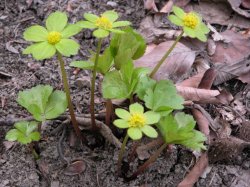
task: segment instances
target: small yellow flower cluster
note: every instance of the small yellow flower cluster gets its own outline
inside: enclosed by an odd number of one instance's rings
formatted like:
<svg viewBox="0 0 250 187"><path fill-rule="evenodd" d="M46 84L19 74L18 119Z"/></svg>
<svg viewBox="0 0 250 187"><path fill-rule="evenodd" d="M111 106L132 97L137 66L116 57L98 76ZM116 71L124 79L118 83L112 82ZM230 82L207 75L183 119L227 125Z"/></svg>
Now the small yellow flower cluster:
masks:
<svg viewBox="0 0 250 187"><path fill-rule="evenodd" d="M53 45L57 43L61 40L61 33L56 31L53 31L49 32L47 39L49 44L53 44Z"/></svg>
<svg viewBox="0 0 250 187"><path fill-rule="evenodd" d="M133 113L130 118L129 121L129 126L132 127L141 127L145 126L145 124L146 120L144 115L139 113Z"/></svg>
<svg viewBox="0 0 250 187"><path fill-rule="evenodd" d="M109 19L104 16L102 16L98 18L95 23L96 26L102 29L107 29L105 30L112 29L112 23Z"/></svg>
<svg viewBox="0 0 250 187"><path fill-rule="evenodd" d="M194 29L198 24L199 22L199 18L195 14L191 12L192 13L188 13L184 16L183 20L184 26Z"/></svg>

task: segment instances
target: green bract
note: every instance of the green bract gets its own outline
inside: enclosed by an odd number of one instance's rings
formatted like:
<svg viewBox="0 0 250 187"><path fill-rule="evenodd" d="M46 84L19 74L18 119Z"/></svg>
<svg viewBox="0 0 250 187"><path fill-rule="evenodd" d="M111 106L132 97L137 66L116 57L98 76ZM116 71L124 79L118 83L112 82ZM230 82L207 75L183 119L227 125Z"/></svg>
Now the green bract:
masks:
<svg viewBox="0 0 250 187"><path fill-rule="evenodd" d="M93 33L94 36L98 38L103 38L108 36L110 32L117 33L122 33L124 32L116 28L130 25L130 22L128 21L116 21L118 18L118 14L114 11L105 11L100 17L98 16L90 13L86 13L85 12L84 17L87 21L79 21L77 24L81 27L83 28L96 29Z"/></svg>
<svg viewBox="0 0 250 187"><path fill-rule="evenodd" d="M195 12L193 12L185 13L182 9L176 6L174 6L173 9L172 9L175 15L171 14L173 15L168 16L168 19L173 23L176 25L183 27L184 33L190 37L193 38L197 38L202 41L205 42L207 39L206 34L210 33L208 28L202 21L202 17Z"/></svg>
<svg viewBox="0 0 250 187"><path fill-rule="evenodd" d="M202 133L194 129L196 123L192 116L181 112L179 112L174 116L171 114L161 119L157 126L161 133L166 144L178 144L183 145L189 148L200 151L202 149L206 149L206 148L203 144L206 139L205 135Z"/></svg>
<svg viewBox="0 0 250 187"><path fill-rule="evenodd" d="M40 133L36 131L38 126L37 122L34 121L30 122L24 121L20 121L22 122L18 122L13 126L16 128L9 131L8 131L5 137L6 140L11 141L17 141L22 144L27 144L33 142L31 141L36 141L40 140Z"/></svg>
<svg viewBox="0 0 250 187"><path fill-rule="evenodd" d="M144 109L143 106L138 103L134 103L129 106L129 112L123 109L116 109L115 112L118 117L121 118L114 121L114 125L118 127L119 128L128 128L127 132L129 137L134 140L137 140L142 138L142 133L143 133L147 136L152 138L156 138L158 135L157 131L152 127L150 125L158 123L160 119L160 115L152 111L148 111L144 113Z"/></svg>
<svg viewBox="0 0 250 187"><path fill-rule="evenodd" d="M68 19L66 13L61 12L57 11L49 15L46 21L46 28L41 26L37 25L32 26L26 29L24 33L24 39L28 41L35 42L36 43L26 48L23 52L25 54L32 54L33 57L38 60L46 59L52 57L57 51L63 55L68 57L68 56L77 54L79 48L79 44L73 40L68 38L80 32L81 28L75 24L67 24Z"/></svg>
<svg viewBox="0 0 250 187"><path fill-rule="evenodd" d="M53 92L53 88L51 86L47 85L38 85L38 86L31 88L31 89L19 92L17 101L18 103L29 111L37 121L44 121L48 119L52 119L57 117L63 113L64 113L67 107L67 102L66 95L63 91L59 91L57 90Z"/></svg>

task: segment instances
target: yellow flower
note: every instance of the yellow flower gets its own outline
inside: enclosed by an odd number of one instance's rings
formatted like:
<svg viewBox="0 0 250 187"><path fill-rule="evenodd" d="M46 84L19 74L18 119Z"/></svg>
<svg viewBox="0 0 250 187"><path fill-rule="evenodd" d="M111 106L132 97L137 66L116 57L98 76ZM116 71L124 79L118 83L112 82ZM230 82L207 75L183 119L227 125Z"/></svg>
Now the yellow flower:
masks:
<svg viewBox="0 0 250 187"><path fill-rule="evenodd" d="M116 28L121 27L122 27L130 25L130 22L128 21L116 21L118 18L118 14L114 11L105 11L100 17L96 15L89 13L85 13L84 15L84 19L85 17L86 21L80 21L77 23L80 27L85 28L92 29L96 29L93 33L94 36L98 38L103 38L108 36L110 32L117 33L121 33L119 34L125 33L121 30Z"/></svg>
<svg viewBox="0 0 250 187"><path fill-rule="evenodd" d="M205 42L207 39L206 34L210 33L208 28L202 21L202 19L197 13L193 12L185 13L181 8L174 6L173 9L174 14L170 15L168 18L170 21L176 25L183 27L183 30L185 34L192 38L197 38L202 41Z"/></svg>
<svg viewBox="0 0 250 187"><path fill-rule="evenodd" d="M129 137L134 140L137 140L142 138L142 133L143 133L147 136L152 138L156 138L158 135L157 131L152 127L150 125L158 123L160 119L160 115L157 113L152 111L148 111L144 113L144 109L143 106L138 103L134 103L129 106L129 112L123 109L116 109L115 112L118 117L121 118L114 121L114 125L118 127L119 128L128 128L128 132L127 132Z"/></svg>

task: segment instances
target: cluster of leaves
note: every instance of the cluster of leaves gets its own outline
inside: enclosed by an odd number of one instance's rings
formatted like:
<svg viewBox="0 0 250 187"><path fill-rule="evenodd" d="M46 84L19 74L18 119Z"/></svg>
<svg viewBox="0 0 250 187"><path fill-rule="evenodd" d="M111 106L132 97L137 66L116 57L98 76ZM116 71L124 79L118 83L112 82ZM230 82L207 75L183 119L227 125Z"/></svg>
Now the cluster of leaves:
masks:
<svg viewBox="0 0 250 187"><path fill-rule="evenodd" d="M136 86L141 76L146 74L150 71L146 68L135 68L133 62L135 60L139 58L144 54L146 47L145 41L140 34L139 34L131 28L127 28L123 30L124 34L114 34L110 42L110 46L105 49L103 54L99 58L99 62L97 68L97 72L98 72L105 76L102 85L102 89L103 97L107 99L116 99L129 98L134 92ZM70 66L79 68L84 69L92 70L94 66L95 57L95 53L92 53L92 55L88 61L75 61L71 62Z"/></svg>
<svg viewBox="0 0 250 187"><path fill-rule="evenodd" d="M64 113L67 107L67 101L65 93L57 90L53 92L53 88L48 85L40 85L24 91L19 92L17 102L22 106L28 110L34 118L36 120L39 122L43 122L50 119L53 119ZM31 143L33 141L38 141L40 138L40 134L37 130L38 124L36 121L26 122L28 121L21 121L23 122L18 122L14 125L15 129L10 130L6 135L6 139L10 141L17 141L23 144Z"/></svg>
<svg viewBox="0 0 250 187"><path fill-rule="evenodd" d="M37 86L32 88L24 91L19 92L17 102L22 106L28 110L37 121L43 121L56 118L57 117L61 114L64 113L67 107L67 101L65 93L62 91L57 90L53 92L53 88L51 86L47 85L39 85Z"/></svg>
<svg viewBox="0 0 250 187"><path fill-rule="evenodd" d="M17 141L22 144L27 144L32 142L33 141L39 141L40 139L40 134L37 130L38 126L38 123L34 121L29 122L25 121L20 121L22 122L17 122L14 126L15 128L8 131L5 138L9 141Z"/></svg>
<svg viewBox="0 0 250 187"><path fill-rule="evenodd" d="M24 38L35 43L24 50L24 54L32 54L35 59L40 60L52 57L57 52L64 56L76 55L79 49L79 44L73 40L68 38L80 32L82 28L94 29L93 34L98 39L107 37L110 33L114 33L111 39L110 44L99 57L99 53L91 52L91 57L86 61L75 61L71 62L70 66L90 70L95 70L103 75L102 90L103 97L107 99L124 99L131 98L136 94L140 100L144 102L148 111L144 112L144 107L137 103L131 104L128 111L121 109L116 110L117 116L121 118L114 121L114 125L120 128L128 128L128 134L132 139L136 140L141 138L143 134L153 138L157 137L158 133L151 125L155 124L162 136L166 144L180 144L195 150L205 149L203 143L205 139L204 135L198 131L194 130L195 122L191 116L183 113L172 114L173 111L183 109L183 98L178 94L173 83L168 80L162 80L158 82L148 77L149 69L142 67L135 67L134 60L140 58L145 53L146 43L142 36L129 27L120 30L119 27L129 26L131 22L125 21L117 21L118 17L117 13L113 11L106 11L100 17L93 14L85 13L83 17L87 20L77 22L76 24L68 24L67 14L60 12L53 13L46 19L46 28L38 25L32 26L24 32ZM31 113L36 121L43 122L57 117L65 111L67 107L67 100L64 92L60 91L53 91L51 86L39 86L19 93L17 102ZM197 38L202 41L206 41L206 35L209 31L199 15L193 12L189 13L185 13L182 9L174 6L173 11L175 15L170 15L169 20L179 26L183 27L183 33L193 38ZM24 144L39 140L41 135L36 130L37 126L37 122L20 122L14 125L16 127L7 133L6 138L12 141L18 141ZM98 57L98 63L95 61Z"/></svg>
<svg viewBox="0 0 250 187"><path fill-rule="evenodd" d="M179 144L187 147L191 149L199 151L202 149L206 149L206 148L203 144L203 143L206 139L206 138L203 133L194 129L195 125L195 121L191 115L188 115L182 112L177 112L174 116L171 114L164 117L163 117L157 125L157 127L162 135L162 136L164 140L167 144Z"/></svg>

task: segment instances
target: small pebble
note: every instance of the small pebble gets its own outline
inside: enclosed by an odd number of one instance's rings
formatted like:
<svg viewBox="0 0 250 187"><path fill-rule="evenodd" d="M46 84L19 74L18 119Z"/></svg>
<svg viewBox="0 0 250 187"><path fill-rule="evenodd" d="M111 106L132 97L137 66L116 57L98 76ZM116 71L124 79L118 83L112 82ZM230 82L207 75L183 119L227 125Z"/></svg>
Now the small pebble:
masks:
<svg viewBox="0 0 250 187"><path fill-rule="evenodd" d="M59 187L59 181L52 181L50 186L53 187Z"/></svg>
<svg viewBox="0 0 250 187"><path fill-rule="evenodd" d="M117 3L112 1L108 1L107 4L108 5L114 8L115 7L117 7Z"/></svg>
<svg viewBox="0 0 250 187"><path fill-rule="evenodd" d="M243 169L248 170L250 167L250 161L245 161L244 163L243 161L242 167Z"/></svg>

